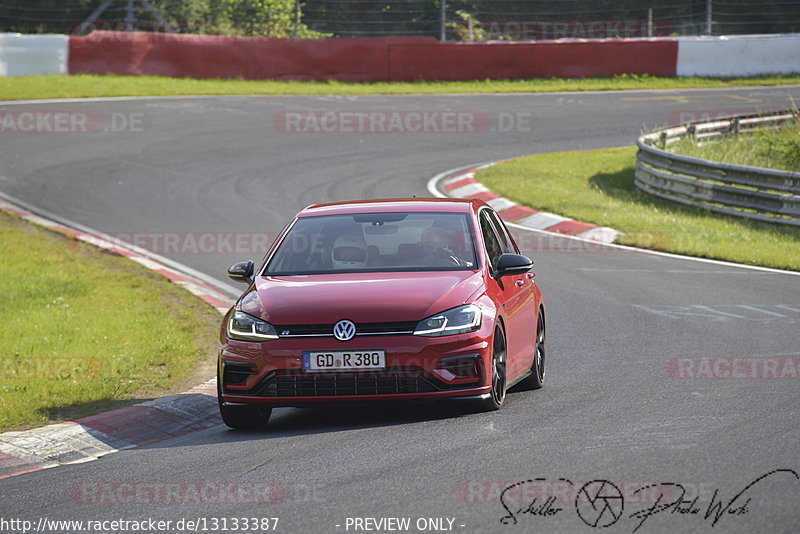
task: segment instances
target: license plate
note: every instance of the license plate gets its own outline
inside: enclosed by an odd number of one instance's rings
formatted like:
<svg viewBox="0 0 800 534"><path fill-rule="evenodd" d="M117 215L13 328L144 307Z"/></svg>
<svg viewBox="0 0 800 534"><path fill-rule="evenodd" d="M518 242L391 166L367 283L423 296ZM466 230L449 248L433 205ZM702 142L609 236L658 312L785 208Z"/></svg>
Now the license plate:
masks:
<svg viewBox="0 0 800 534"><path fill-rule="evenodd" d="M366 351L311 351L303 353L303 369L310 372L319 371L356 370L369 369L384 369L386 365L385 362L385 350L368 350Z"/></svg>

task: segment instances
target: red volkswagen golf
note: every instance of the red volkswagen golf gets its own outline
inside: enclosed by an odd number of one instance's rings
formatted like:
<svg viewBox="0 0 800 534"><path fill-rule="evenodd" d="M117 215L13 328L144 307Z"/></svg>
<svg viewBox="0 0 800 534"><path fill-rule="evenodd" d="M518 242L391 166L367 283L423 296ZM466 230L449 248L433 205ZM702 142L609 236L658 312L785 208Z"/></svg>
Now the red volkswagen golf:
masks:
<svg viewBox="0 0 800 534"><path fill-rule="evenodd" d="M545 372L545 311L541 292L534 279L531 260L519 254L518 247L498 215L483 201L443 199L395 199L313 205L299 212L271 247L257 271L252 261L238 263L229 268L228 276L249 286L223 320L218 368L219 407L224 422L233 429L265 425L273 407L405 399L470 399L485 410L498 410L503 404L507 388L522 381L531 389L542 388Z"/></svg>

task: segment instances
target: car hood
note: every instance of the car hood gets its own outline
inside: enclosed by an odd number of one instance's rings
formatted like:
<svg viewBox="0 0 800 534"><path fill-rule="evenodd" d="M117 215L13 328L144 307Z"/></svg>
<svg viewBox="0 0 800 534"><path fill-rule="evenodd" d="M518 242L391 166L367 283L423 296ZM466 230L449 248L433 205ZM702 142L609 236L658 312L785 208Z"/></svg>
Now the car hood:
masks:
<svg viewBox="0 0 800 534"><path fill-rule="evenodd" d="M341 274L297 276L257 277L253 288L240 300L240 309L276 325L306 324L330 324L342 319L348 319L357 323L374 322L417 321L434 314L463 304L482 287L483 280L479 271L448 271L443 272L385 273Z"/></svg>

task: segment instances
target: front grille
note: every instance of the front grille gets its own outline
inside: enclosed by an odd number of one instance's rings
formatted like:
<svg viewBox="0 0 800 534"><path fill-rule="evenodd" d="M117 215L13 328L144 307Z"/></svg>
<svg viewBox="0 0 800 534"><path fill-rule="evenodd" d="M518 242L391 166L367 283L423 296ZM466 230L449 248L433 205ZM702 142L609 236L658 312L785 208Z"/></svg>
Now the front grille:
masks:
<svg viewBox="0 0 800 534"><path fill-rule="evenodd" d="M410 322L396 322L364 323L356 324L356 336L381 335L409 335L413 333L418 323L415 321ZM274 325L280 338L305 337L333 337L334 324L305 324L303 325Z"/></svg>
<svg viewBox="0 0 800 534"><path fill-rule="evenodd" d="M373 323L364 323L356 325L356 335L369 335L395 333L412 334L415 330L418 322L414 321L415 322L395 322Z"/></svg>
<svg viewBox="0 0 800 534"><path fill-rule="evenodd" d="M308 324L306 325L275 325L276 330L278 333L279 337L325 337L333 335L333 325L327 324Z"/></svg>
<svg viewBox="0 0 800 534"><path fill-rule="evenodd" d="M307 373L301 370L281 370L271 372L259 385L247 392L229 391L239 395L266 397L304 397L377 395L423 393L475 387L476 384L468 384L450 385L438 380L421 369L410 367L392 367L379 371Z"/></svg>

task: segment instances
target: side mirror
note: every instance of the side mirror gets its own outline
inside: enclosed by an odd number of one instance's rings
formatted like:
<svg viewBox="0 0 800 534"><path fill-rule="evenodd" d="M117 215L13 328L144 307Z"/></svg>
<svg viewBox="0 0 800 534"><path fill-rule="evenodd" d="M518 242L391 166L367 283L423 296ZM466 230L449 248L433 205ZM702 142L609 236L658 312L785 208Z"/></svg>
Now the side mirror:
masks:
<svg viewBox="0 0 800 534"><path fill-rule="evenodd" d="M498 279L504 276L514 275L518 275L526 273L533 267L533 260L524 255L505 253L500 256L494 275L494 278Z"/></svg>
<svg viewBox="0 0 800 534"><path fill-rule="evenodd" d="M234 263L228 270L228 275L230 279L239 282L252 283L254 271L254 262L250 259L249 261Z"/></svg>

